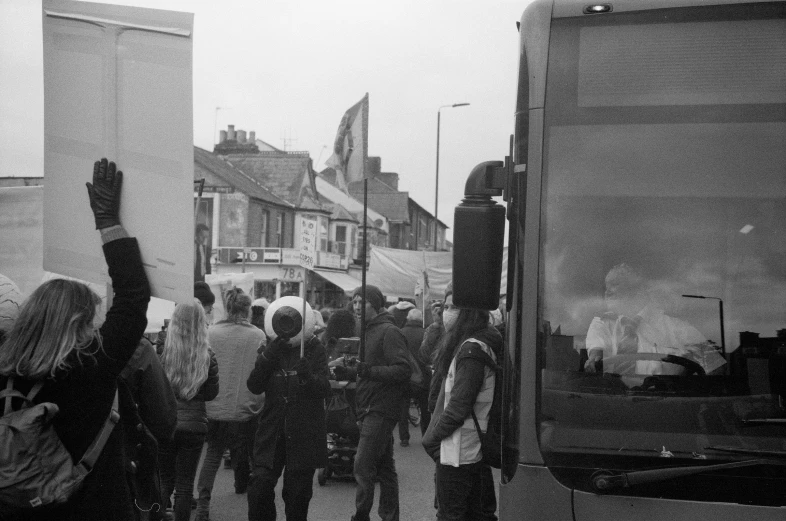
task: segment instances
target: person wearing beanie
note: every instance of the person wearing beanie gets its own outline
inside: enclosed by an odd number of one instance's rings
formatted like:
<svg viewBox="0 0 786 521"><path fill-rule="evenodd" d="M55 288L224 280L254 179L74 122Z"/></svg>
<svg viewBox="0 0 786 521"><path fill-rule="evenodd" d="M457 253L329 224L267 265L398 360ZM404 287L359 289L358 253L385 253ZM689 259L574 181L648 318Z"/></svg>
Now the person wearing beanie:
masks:
<svg viewBox="0 0 786 521"><path fill-rule="evenodd" d="M416 308L416 307L413 303L406 300L401 300L393 306L391 312L393 316L394 320L396 324L399 328L403 328L407 322L407 318L409 311Z"/></svg>
<svg viewBox="0 0 786 521"><path fill-rule="evenodd" d="M368 521L370 512L373 506L375 485L379 480L380 494L378 513L383 521L399 521L399 488L393 453L393 430L400 415L400 404L411 375L411 369L404 350L408 349L404 334L395 324L392 316L385 308L385 298L377 286L365 285L365 293L362 286L353 291L353 309L358 317L365 308L366 333L364 359L353 367L336 366L334 370L337 380L352 380L357 378L356 397L357 416L360 429L360 437L354 463L354 475L357 483L356 492L356 514L351 518L355 521Z"/></svg>
<svg viewBox="0 0 786 521"><path fill-rule="evenodd" d="M420 347L424 338L423 315L421 311L413 307L408 312L407 319L402 331L406 339L411 356L418 364L424 377L423 387L410 386L402 401L401 412L398 429L401 446L408 446L410 438L409 430L410 414L410 401L415 400L420 413L420 424L421 434L424 434L430 420L430 414L427 407L430 380L427 365L420 357Z"/></svg>
<svg viewBox="0 0 786 521"><path fill-rule="evenodd" d="M253 301L251 307L251 324L264 332L264 319L265 313L268 308L270 304L266 298L258 298Z"/></svg>
<svg viewBox="0 0 786 521"><path fill-rule="evenodd" d="M434 306L434 321L426 328L420 348L420 355L419 359L425 361L428 365L433 367L438 356L437 350L441 337L445 334L445 329L443 324L442 315L448 297L452 297L452 282L450 282L446 288L445 298L441 302ZM431 379L428 400L428 408L429 414L433 413L439 392L439 385L435 385L436 380ZM429 371L430 376L433 371Z"/></svg>

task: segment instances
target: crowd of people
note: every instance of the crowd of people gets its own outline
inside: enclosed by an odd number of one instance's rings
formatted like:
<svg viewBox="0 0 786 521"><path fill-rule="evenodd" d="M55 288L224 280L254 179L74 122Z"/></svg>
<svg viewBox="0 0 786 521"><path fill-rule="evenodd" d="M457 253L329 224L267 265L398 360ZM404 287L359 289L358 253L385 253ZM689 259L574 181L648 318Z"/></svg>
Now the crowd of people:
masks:
<svg viewBox="0 0 786 521"><path fill-rule="evenodd" d="M96 162L88 194L112 283L113 299L102 323L97 317L101 299L83 283L59 279L44 283L31 294L0 341L0 401L7 415L27 403L50 403L56 405L52 427L75 462L80 462L106 428L108 411L118 410L121 428L112 429L101 451L78 485L64 499L0 514L1 520L189 520L195 505L197 521L209 521L213 484L226 451L233 471L235 492L247 495L249 521L276 520L275 488L282 475L286 520L307 520L315 471L326 466L326 405L331 395L331 380L355 382L354 408L359 433L353 471L356 485L353 521L369 521L377 483L380 489L377 514L385 521L399 520L399 487L394 456L395 426L402 447L408 447L410 403L418 405L424 450L435 462L435 505L437 520L496 519L496 500L491 468L483 458L478 424L486 428L503 341L493 313L455 307L450 285L445 300L434 302L426 312L405 299L391 305L375 285L356 288L349 307L322 314L305 305L308 316L293 319L278 302L252 298L236 287L216 296L204 281L194 283L194 301L179 303L152 344L144 336L150 291L136 240L128 236L119 217L123 173L104 158ZM365 332L358 357L339 352L340 340L360 335ZM220 297L225 314L213 321L213 305ZM410 382L413 369L425 376L417 386Z"/></svg>

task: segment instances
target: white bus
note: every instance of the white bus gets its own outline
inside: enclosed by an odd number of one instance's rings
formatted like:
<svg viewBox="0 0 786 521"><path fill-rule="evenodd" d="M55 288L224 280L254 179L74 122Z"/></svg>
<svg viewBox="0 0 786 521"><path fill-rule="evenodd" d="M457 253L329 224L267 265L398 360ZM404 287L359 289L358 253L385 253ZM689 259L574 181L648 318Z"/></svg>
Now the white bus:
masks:
<svg viewBox="0 0 786 521"><path fill-rule="evenodd" d="M520 64L515 129L507 161L478 164L467 182L466 199L456 210L454 250L454 302L461 306L491 308L496 304L506 215L509 245L506 344L512 367L507 373L500 512L501 520L786 520L786 2L718 0L615 0L593 4L586 0L535 0L525 11L520 22ZM491 198L503 194L505 207Z"/></svg>

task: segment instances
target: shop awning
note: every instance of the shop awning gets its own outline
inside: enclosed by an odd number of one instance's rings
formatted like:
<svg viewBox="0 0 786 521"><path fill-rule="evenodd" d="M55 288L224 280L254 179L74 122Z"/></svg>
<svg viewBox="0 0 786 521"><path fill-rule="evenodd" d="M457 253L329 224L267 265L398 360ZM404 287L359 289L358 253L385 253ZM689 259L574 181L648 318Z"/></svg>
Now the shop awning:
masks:
<svg viewBox="0 0 786 521"><path fill-rule="evenodd" d="M351 295L352 291L361 285L361 281L345 273L318 269L315 269L314 272L323 278L342 289L346 294Z"/></svg>

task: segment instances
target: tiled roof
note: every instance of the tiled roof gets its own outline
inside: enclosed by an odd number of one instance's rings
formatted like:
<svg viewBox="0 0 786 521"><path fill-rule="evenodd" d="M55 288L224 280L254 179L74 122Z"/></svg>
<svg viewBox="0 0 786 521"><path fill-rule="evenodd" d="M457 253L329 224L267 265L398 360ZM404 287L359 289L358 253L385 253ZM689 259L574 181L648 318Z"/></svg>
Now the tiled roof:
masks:
<svg viewBox="0 0 786 521"><path fill-rule="evenodd" d="M408 204L409 196L408 192L401 192L376 179L368 179L368 206L383 215L391 221L396 222L409 223L409 217ZM360 201L363 201L363 181L350 183L348 188L351 195Z"/></svg>
<svg viewBox="0 0 786 521"><path fill-rule="evenodd" d="M300 154L265 152L259 154L245 155L231 155L224 157L227 161L250 176L277 196L300 208L321 211L329 211L311 196L311 190L301 189L304 185L312 186L311 179L303 179L311 170L311 160L307 153Z"/></svg>
<svg viewBox="0 0 786 521"><path fill-rule="evenodd" d="M368 181L368 193L401 193L396 189L385 183L377 178L370 178ZM348 191L353 194L358 193L362 196L363 192L363 181L356 181L348 184Z"/></svg>
<svg viewBox="0 0 786 521"><path fill-rule="evenodd" d="M337 174L335 170L331 167L327 167L317 174L321 176L321 177L334 186L338 186L337 179Z"/></svg>
<svg viewBox="0 0 786 521"><path fill-rule="evenodd" d="M223 180L228 185L249 196L269 203L292 208L294 205L279 197L249 176L221 158L205 150L194 146L195 178L203 177L200 168Z"/></svg>
<svg viewBox="0 0 786 521"><path fill-rule="evenodd" d="M357 223L360 221L354 217L351 213L338 203L331 203L330 205L332 208L331 220L344 220L353 222Z"/></svg>
<svg viewBox="0 0 786 521"><path fill-rule="evenodd" d="M408 201L409 197L407 192L381 193L374 193L368 192L368 206L372 208L386 217L391 221L396 222L409 223Z"/></svg>

